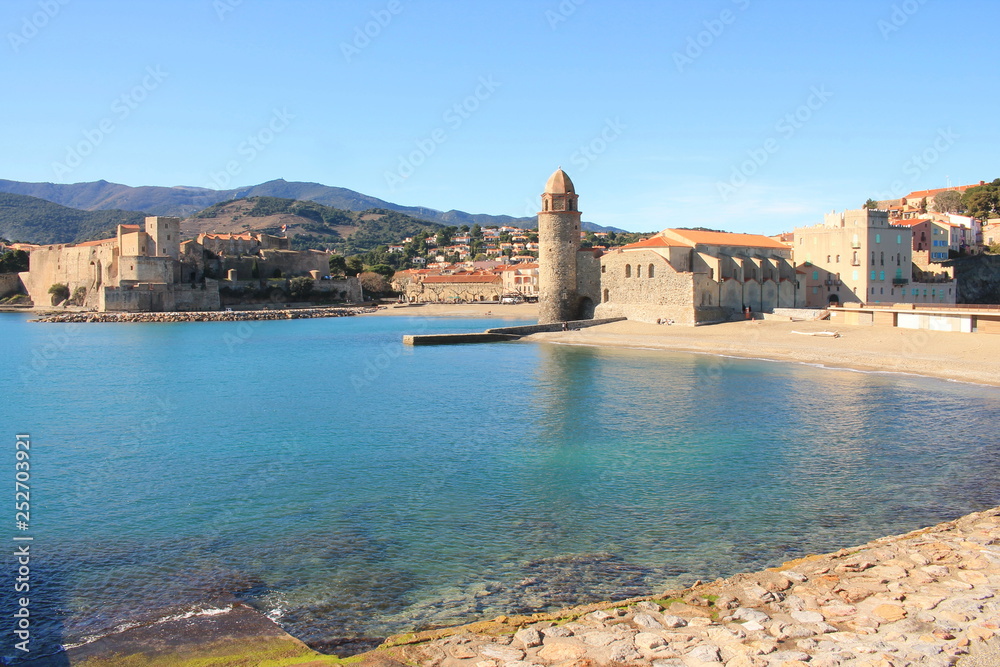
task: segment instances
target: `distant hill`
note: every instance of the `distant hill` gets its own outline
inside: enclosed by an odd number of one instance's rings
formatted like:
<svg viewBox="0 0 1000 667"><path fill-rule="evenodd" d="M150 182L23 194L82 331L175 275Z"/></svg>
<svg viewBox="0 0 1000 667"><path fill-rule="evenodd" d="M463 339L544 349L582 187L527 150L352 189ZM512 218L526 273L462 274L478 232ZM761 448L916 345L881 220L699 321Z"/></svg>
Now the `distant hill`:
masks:
<svg viewBox="0 0 1000 667"><path fill-rule="evenodd" d="M37 197L0 192L0 237L15 241L44 244L68 243L92 240L112 235L118 224L141 224L146 216L143 212L113 209L109 210L89 211L66 207Z"/></svg>
<svg viewBox="0 0 1000 667"><path fill-rule="evenodd" d="M304 201L311 201L344 210L358 212L374 209L400 212L415 218L452 226L464 225L534 227L537 220L533 217L516 218L504 215L472 214L455 210L445 212L423 207L402 206L347 189L306 182L290 182L280 179L253 186L227 190L218 190L184 186L168 187L152 186L134 187L102 181L71 184L36 183L0 180L0 192L32 196L70 207L91 211L114 209L139 210L155 215L189 216L217 203L252 197L272 197ZM583 221L582 226L585 231L625 231L612 227L604 227Z"/></svg>
<svg viewBox="0 0 1000 667"><path fill-rule="evenodd" d="M182 222L182 236L189 238L203 232L236 233L256 230L280 235L282 226L286 227L294 249L329 248L345 255L367 252L379 246L400 242L404 238L425 230L434 235L443 226L394 211L378 208L359 212L344 210L314 202L274 197L249 197L215 204Z"/></svg>

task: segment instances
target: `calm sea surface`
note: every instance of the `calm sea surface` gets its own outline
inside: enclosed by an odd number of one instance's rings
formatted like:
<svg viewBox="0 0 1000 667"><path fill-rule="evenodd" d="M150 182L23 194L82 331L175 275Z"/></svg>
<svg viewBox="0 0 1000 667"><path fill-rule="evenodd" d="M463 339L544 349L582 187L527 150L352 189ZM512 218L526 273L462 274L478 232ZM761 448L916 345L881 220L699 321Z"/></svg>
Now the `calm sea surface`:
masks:
<svg viewBox="0 0 1000 667"><path fill-rule="evenodd" d="M248 323L30 325L22 315L0 315L4 373L0 383L6 487L13 490L15 433L31 434L31 531L15 531L13 502L9 502L6 535L31 534L32 648L80 642L126 623L246 601L310 644L333 652L356 650L370 637L504 613L542 610L577 602L638 594L776 564L807 553L829 551L1000 504L1000 390L906 376L835 371L798 365L637 350L606 350L520 343L404 349L402 333L475 331L516 321L366 317ZM13 608L13 558L0 571L3 617ZM15 654L7 637L1 655Z"/></svg>

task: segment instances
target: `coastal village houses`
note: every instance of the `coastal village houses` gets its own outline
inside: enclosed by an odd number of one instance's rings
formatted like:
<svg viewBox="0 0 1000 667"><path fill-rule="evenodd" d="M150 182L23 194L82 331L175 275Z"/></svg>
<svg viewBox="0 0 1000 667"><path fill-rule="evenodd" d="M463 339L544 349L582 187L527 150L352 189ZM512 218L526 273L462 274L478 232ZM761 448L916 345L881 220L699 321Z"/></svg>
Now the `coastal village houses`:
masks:
<svg viewBox="0 0 1000 667"><path fill-rule="evenodd" d="M893 224L887 211L862 209L828 214L821 225L795 228L793 242L802 298L799 305L808 308L819 308L850 303L884 304L889 303L921 303L954 304L956 300L956 285L950 270L934 273L927 262L928 271L914 278L914 258L943 247L928 244L934 237L927 225L924 239L915 241L913 228L905 224ZM942 249L947 255L947 245Z"/></svg>

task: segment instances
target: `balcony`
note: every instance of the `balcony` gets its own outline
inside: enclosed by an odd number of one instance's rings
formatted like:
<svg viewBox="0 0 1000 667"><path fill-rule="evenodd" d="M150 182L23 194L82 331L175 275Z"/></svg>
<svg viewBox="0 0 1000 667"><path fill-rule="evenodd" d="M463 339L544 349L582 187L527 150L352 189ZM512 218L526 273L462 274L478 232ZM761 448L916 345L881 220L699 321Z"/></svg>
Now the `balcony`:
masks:
<svg viewBox="0 0 1000 667"><path fill-rule="evenodd" d="M895 286L904 286L909 283L909 279L903 278L894 278L891 283Z"/></svg>

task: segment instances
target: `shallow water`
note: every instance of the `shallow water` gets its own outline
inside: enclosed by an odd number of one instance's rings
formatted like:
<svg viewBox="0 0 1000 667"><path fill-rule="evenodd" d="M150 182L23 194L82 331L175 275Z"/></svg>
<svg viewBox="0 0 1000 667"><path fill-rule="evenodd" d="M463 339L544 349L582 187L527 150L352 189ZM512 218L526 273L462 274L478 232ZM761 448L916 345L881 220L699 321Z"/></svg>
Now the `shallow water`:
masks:
<svg viewBox="0 0 1000 667"><path fill-rule="evenodd" d="M799 365L654 351L609 350L520 343L403 348L402 333L477 331L515 321L364 317L246 323L41 325L3 314L0 329L7 366L0 388L13 478L14 434L32 435L33 646L75 643L129 621L246 600L316 647L343 652L389 633L598 599L625 597L779 563L807 553L832 550L1000 504L999 390L922 378L828 370ZM0 584L4 610L13 604L9 568Z"/></svg>

